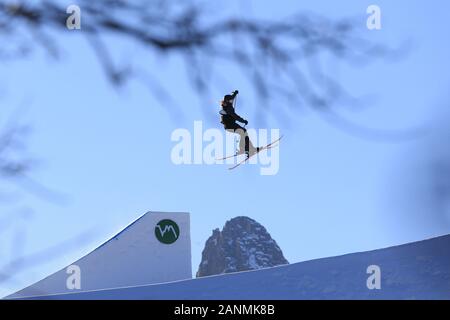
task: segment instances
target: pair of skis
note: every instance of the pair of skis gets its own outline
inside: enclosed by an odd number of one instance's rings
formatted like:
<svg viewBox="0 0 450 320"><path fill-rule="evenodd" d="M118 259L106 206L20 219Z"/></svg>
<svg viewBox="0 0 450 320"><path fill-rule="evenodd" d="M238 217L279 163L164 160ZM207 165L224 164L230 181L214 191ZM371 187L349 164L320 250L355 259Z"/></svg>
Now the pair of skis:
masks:
<svg viewBox="0 0 450 320"><path fill-rule="evenodd" d="M242 160L233 166L227 169L232 170L245 163L251 158L256 155L262 151L270 149L277 146L276 143L280 141L283 136L280 136L280 137L267 145L263 147L260 147L258 151L248 156L243 160ZM237 157L240 154L236 154L234 155L228 156L223 158L217 159L215 160L225 160L231 158Z"/></svg>

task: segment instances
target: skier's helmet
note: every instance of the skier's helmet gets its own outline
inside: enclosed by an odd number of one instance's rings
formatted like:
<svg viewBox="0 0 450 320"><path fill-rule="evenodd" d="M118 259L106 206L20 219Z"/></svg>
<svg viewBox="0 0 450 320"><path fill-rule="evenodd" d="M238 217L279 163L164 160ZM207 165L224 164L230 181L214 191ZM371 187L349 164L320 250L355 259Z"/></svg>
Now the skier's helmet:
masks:
<svg viewBox="0 0 450 320"><path fill-rule="evenodd" d="M223 100L227 103L229 103L233 100L233 96L231 95L225 95Z"/></svg>

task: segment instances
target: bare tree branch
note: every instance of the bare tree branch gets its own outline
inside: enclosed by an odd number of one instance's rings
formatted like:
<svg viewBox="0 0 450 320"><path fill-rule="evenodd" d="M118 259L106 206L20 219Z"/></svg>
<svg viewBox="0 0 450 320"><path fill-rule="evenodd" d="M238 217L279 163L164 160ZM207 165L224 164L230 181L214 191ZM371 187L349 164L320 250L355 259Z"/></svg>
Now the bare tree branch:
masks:
<svg viewBox="0 0 450 320"><path fill-rule="evenodd" d="M271 112L275 115L310 106L316 112L327 112L339 104L351 102L353 108L361 101L352 97L338 81L320 71L320 55L327 53L339 60L356 66L373 61L376 57L395 58L400 52L366 39L354 21L347 19L335 21L313 14L297 14L289 18L277 21L249 18L224 17L218 20L210 18L203 4L193 1L178 3L155 1L132 1L110 0L96 1L80 0L79 4L82 11L82 35L86 36L109 80L117 87L132 78L138 78L133 70L145 70L143 65L120 67L114 63L113 50L99 35L113 35L122 39L134 41L154 54L177 55L183 57L188 71L188 80L199 94L205 96L215 81L210 80L218 72L212 72L213 64L226 63L236 64L253 88L262 106L270 112L270 101L289 100L287 104L277 104L277 112ZM21 2L12 6L8 1L0 1L0 26L5 26L5 36L11 38L21 46L25 42L20 35L37 34L36 44L54 56L58 56L58 33L68 32L65 25L67 17L65 10L57 1L48 0L32 4ZM392 135L407 138L416 137L417 130L393 133L365 128L363 136L379 140L390 139ZM357 136L363 130L357 130L340 116L335 125ZM159 86L158 90L150 90L160 98L168 96L160 93L170 91ZM316 75L311 77L301 64L309 65ZM180 108L171 103L172 112L180 113ZM335 121L333 117L327 116L329 122ZM155 86L153 81L148 87ZM147 78L151 78L148 71Z"/></svg>

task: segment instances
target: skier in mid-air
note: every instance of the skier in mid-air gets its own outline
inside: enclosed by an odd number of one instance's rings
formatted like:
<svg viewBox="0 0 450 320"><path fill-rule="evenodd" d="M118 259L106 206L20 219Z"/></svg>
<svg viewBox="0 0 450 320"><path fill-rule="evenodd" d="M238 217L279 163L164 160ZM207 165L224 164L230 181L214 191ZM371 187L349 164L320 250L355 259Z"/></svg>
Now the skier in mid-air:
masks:
<svg viewBox="0 0 450 320"><path fill-rule="evenodd" d="M239 149L236 155L242 154L246 154L247 158L254 154L259 152L259 148L254 146L250 140L246 129L237 123L238 122L242 123L247 126L248 121L244 119L235 112L234 103L236 97L239 92L236 89L231 95L229 94L225 95L221 103L222 108L220 112L221 116L221 122L224 126L225 130L232 133L238 134L240 137Z"/></svg>
<svg viewBox="0 0 450 320"><path fill-rule="evenodd" d="M218 160L223 160L243 154L247 156L235 165L229 168L230 170L234 169L244 163L245 163L252 157L264 150L268 150L276 146L282 137L282 136L268 144L262 147L255 147L249 138L246 128L241 126L237 122L243 123L245 127L249 122L237 114L236 114L234 105L236 97L239 93L237 89L231 94L225 95L221 103L222 108L219 112L221 116L221 123L223 124L226 131L236 134L240 136L239 150L237 150L236 154L227 156Z"/></svg>

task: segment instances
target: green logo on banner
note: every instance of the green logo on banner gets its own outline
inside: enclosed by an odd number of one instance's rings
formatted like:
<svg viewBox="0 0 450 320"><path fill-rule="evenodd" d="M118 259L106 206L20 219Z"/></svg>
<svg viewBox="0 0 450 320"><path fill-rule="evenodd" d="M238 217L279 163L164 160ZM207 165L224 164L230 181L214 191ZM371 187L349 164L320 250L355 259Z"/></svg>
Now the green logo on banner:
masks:
<svg viewBox="0 0 450 320"><path fill-rule="evenodd" d="M159 221L155 227L155 235L158 240L162 243L167 244L171 244L175 242L178 238L180 233L178 225L173 221L169 219L166 219Z"/></svg>

